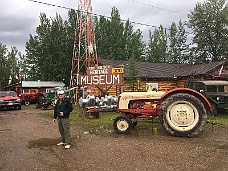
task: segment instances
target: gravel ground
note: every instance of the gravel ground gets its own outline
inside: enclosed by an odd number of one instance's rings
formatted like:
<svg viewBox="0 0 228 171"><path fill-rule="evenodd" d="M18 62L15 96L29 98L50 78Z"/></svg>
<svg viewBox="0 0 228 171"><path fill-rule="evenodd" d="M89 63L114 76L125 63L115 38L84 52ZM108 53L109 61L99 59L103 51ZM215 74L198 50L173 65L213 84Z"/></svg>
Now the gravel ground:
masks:
<svg viewBox="0 0 228 171"><path fill-rule="evenodd" d="M163 171L228 171L228 128L217 125L212 126L208 125L204 128L203 132L197 137L191 138L182 138L170 136L160 127L157 134L153 134L152 128L148 129L142 129L139 125L127 135L119 135L110 130L103 130L96 134L91 134L85 131L75 123L71 123L72 143L71 149L65 149L56 145L60 140L56 124L51 121L53 120L40 114L45 111L38 109L23 109L20 111L16 110L8 111L0 111L0 170L5 171L32 171L36 170L51 171L72 171L83 170L98 171L137 170L142 171L146 170Z"/></svg>

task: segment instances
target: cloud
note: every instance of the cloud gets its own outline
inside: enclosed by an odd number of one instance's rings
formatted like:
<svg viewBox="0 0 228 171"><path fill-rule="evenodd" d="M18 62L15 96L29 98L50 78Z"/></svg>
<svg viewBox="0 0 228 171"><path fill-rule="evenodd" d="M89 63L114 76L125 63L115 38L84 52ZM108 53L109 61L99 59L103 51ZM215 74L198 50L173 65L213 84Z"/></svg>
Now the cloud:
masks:
<svg viewBox="0 0 228 171"><path fill-rule="evenodd" d="M146 24L153 25L158 27L160 24L167 28L171 25L172 22L177 22L181 19L183 21L187 20L187 16L183 14L189 13L194 7L197 1L204 2L204 0L136 0L91 0L93 9L93 13L100 15L110 16L111 14L112 7L116 7L119 11L121 18L125 20L129 19L134 22L141 23L141 24L133 24L135 30L136 29L140 28L145 38L149 36L149 30L153 30L153 27L148 27L141 25L142 24ZM16 46L19 50L23 52L25 44L29 39L29 34L35 35L36 28L40 24L39 19L40 13L45 13L49 17L54 18L56 13L60 14L63 19L67 19L68 10L66 9L56 7L39 3L33 2L30 0L7 0L5 1L1 1L0 12L0 43L4 44L9 48L12 46ZM78 9L78 0L38 0L44 3L48 3L70 8Z"/></svg>

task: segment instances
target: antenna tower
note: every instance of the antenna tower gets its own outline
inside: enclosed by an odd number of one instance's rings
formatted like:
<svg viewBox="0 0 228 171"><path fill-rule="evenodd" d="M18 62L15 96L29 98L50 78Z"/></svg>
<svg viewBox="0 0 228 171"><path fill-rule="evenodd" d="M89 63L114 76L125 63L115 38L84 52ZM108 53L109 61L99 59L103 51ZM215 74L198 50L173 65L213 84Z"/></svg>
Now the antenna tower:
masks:
<svg viewBox="0 0 228 171"><path fill-rule="evenodd" d="M78 74L85 74L86 72L86 68L88 67L92 67L96 65L98 65L98 61L96 47L95 35L94 31L94 27L92 19L92 9L91 0L79 0L78 6L77 17L76 26L74 36L74 44L72 60L71 76L70 81L70 86L71 88L75 86L77 84L76 79Z"/></svg>

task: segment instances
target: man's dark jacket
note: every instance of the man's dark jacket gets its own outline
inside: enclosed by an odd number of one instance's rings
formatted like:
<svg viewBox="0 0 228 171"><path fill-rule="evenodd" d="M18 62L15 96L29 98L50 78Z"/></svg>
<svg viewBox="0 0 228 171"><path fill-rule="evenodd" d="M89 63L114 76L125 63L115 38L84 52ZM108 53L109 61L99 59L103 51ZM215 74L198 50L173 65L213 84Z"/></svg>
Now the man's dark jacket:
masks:
<svg viewBox="0 0 228 171"><path fill-rule="evenodd" d="M69 98L64 98L60 104L60 99L57 100L54 110L54 119L58 118L56 117L63 118L69 118L70 113L73 109L72 104ZM63 112L64 115L62 116L60 116L60 112Z"/></svg>

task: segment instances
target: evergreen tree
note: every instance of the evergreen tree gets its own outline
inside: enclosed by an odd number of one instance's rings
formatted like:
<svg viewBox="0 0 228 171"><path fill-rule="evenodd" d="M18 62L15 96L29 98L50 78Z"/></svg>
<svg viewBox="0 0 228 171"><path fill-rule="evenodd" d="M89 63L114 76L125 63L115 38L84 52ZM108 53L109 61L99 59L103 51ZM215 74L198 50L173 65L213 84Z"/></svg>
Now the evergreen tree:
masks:
<svg viewBox="0 0 228 171"><path fill-rule="evenodd" d="M10 52L8 53L7 58L8 58L7 61L7 65L6 65L9 70L9 73L6 74L10 74L9 75L8 79L11 75L12 81L11 79L11 83L16 83L20 81L18 80L17 80L15 76L17 75L20 76L19 73L19 65L18 61L19 61L18 57L18 53L19 53L16 47L12 47Z"/></svg>
<svg viewBox="0 0 228 171"><path fill-rule="evenodd" d="M146 60L150 62L167 62L167 36L166 31L163 27L162 25L152 33L153 32L149 31L149 40L148 45L146 51Z"/></svg>
<svg viewBox="0 0 228 171"><path fill-rule="evenodd" d="M126 77L126 82L128 86L127 89L130 91L135 91L137 89L138 73L138 72L135 59L133 57L129 59L128 67L126 72L125 79Z"/></svg>
<svg viewBox="0 0 228 171"><path fill-rule="evenodd" d="M3 87L7 85L8 81L6 80L9 78L10 74L9 68L7 66L7 55L8 51L6 47L6 46L1 43L0 44L0 91L1 91Z"/></svg>
<svg viewBox="0 0 228 171"><path fill-rule="evenodd" d="M173 21L170 28L170 33L168 37L169 37L168 60L171 63L191 63L191 60L188 59L189 54L188 53L188 45L186 45L187 37L186 31L185 31L183 23L182 23L180 19L178 27L176 25Z"/></svg>
<svg viewBox="0 0 228 171"><path fill-rule="evenodd" d="M30 68L30 67L25 55L24 55L20 52L18 53L19 57L19 63L18 61L19 66L19 72L20 78L22 81L26 81L28 76L27 74Z"/></svg>
<svg viewBox="0 0 228 171"><path fill-rule="evenodd" d="M62 20L61 16L56 14L56 17L53 19L48 19L45 14L40 14L40 24L36 30L37 35L34 36L30 35L30 39L26 44L26 51L27 63L29 63L31 67L28 78L31 80L35 80L42 79L40 80L59 81L64 79L69 81L70 74L72 53L73 45L73 33L69 33L69 31L73 31L69 22ZM71 11L69 15L72 16ZM72 43L72 45L69 44ZM74 20L70 18L72 20Z"/></svg>
<svg viewBox="0 0 228 171"><path fill-rule="evenodd" d="M144 59L142 57L144 53L145 47L145 43L142 42L142 37L143 39L142 33L138 28L135 32L133 29L133 27L128 19L125 24L124 31L124 38L125 42L124 57L126 59L130 59L132 57L137 61L143 61Z"/></svg>
<svg viewBox="0 0 228 171"><path fill-rule="evenodd" d="M124 30L124 26L122 20L121 22L119 11L118 12L117 8L113 7L112 10L111 15L111 19L108 25L109 25L109 53L110 59L116 60L119 59L123 59L124 57L124 50L123 50L125 46L125 42L123 34Z"/></svg>
<svg viewBox="0 0 228 171"><path fill-rule="evenodd" d="M19 70L20 66L19 63L19 56L20 52L18 51L16 47L11 47L11 48L10 52L6 47L6 46L1 43L0 44L0 90L2 90L2 89L10 84L13 84L18 83L18 79L17 81L15 77L17 73L18 74L19 74Z"/></svg>
<svg viewBox="0 0 228 171"><path fill-rule="evenodd" d="M96 17L95 18L94 20L95 24L95 33L96 39L97 53L99 57L100 58L107 59L111 59L111 56L109 55L111 52L111 47L112 45L109 36L110 32L109 31L111 28L109 26L110 21L103 16L100 16L100 18Z"/></svg>
<svg viewBox="0 0 228 171"><path fill-rule="evenodd" d="M142 60L142 55L143 57L145 47L145 43L142 41L143 35L142 37L142 32L139 30L134 31L130 21L129 22L129 18L125 23L121 21L119 12L114 6L112 9L111 18L107 20L104 16L100 16L100 18L96 17L95 18L94 20L95 24L95 30L96 40L97 50L98 56L101 58L110 59L117 60L115 59L127 60L133 57L137 60Z"/></svg>

